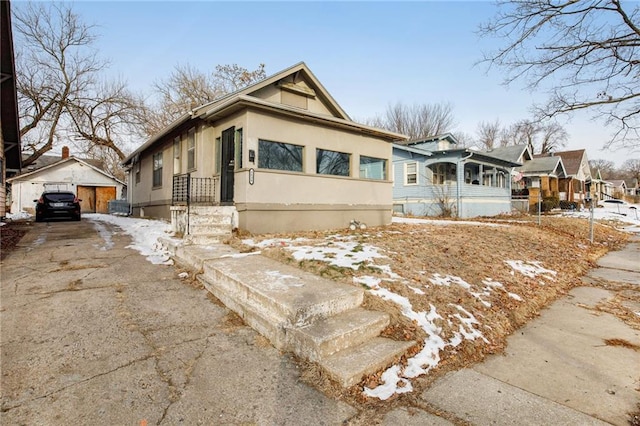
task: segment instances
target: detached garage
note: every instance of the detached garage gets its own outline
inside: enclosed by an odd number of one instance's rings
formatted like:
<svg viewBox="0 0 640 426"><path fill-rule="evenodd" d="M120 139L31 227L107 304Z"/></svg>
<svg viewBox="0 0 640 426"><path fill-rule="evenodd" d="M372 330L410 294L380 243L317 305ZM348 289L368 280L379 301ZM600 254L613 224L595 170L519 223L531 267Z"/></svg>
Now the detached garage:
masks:
<svg viewBox="0 0 640 426"><path fill-rule="evenodd" d="M22 210L33 215L35 206L34 200L38 199L44 190L66 190L74 192L81 201L81 209L83 213L108 213L108 201L124 198L124 183L100 169L76 157L70 156L31 172L18 175L6 181L11 187L11 212L17 213Z"/></svg>

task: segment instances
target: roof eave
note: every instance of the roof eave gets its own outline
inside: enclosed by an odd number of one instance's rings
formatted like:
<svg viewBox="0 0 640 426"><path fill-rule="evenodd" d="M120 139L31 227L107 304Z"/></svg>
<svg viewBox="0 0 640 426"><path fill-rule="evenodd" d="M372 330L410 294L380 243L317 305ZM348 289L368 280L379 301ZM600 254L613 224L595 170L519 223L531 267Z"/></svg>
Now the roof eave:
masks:
<svg viewBox="0 0 640 426"><path fill-rule="evenodd" d="M159 132L150 138L146 141L139 147L126 157L122 162L123 166L127 164L135 157L150 147L159 140L172 131L189 121L192 117L192 113L189 112L182 115L182 116L175 120Z"/></svg>
<svg viewBox="0 0 640 426"><path fill-rule="evenodd" d="M407 136L381 129L364 125L348 120L314 113L286 105L274 103L250 96L246 95L240 95L231 98L200 115L199 118L206 120L218 119L223 118L236 109L243 107L251 107L268 110L275 111L282 114L304 118L342 128L359 131L385 139L391 142L399 140L405 140Z"/></svg>

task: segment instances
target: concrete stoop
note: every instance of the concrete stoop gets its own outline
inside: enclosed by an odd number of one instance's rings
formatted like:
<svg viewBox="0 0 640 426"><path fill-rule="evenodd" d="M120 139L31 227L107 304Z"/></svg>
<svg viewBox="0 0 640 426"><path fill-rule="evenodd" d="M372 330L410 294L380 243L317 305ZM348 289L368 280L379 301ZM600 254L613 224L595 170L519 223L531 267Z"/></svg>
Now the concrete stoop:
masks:
<svg viewBox="0 0 640 426"><path fill-rule="evenodd" d="M223 206L192 206L189 208L188 229L188 234L183 238L186 244L200 245L213 244L219 243L225 239L231 236L234 225L234 215L236 212L235 207Z"/></svg>
<svg viewBox="0 0 640 426"><path fill-rule="evenodd" d="M237 313L249 325L268 339L279 350L292 352L305 359L316 362L334 379L345 387L358 383L363 376L377 372L393 363L416 343L400 342L377 336L390 322L386 313L370 311L360 308L365 293L361 288L337 283L259 255L251 254L238 254L228 246L217 245L208 247L190 246L177 247L175 251L176 261L201 272L197 277L207 289L230 309Z"/></svg>

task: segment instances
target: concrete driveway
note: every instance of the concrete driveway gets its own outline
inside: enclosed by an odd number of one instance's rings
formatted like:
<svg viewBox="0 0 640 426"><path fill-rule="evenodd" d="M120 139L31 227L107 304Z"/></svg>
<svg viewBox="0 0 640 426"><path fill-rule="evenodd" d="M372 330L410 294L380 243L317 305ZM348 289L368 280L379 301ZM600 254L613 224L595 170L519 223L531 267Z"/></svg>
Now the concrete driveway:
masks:
<svg viewBox="0 0 640 426"><path fill-rule="evenodd" d="M126 247L131 240L110 224L93 222L84 219L80 222L56 222L35 224L16 249L2 262L0 303L1 343L1 424L74 424L115 425L169 424L339 424L357 414L353 407L331 399L301 382L295 364L268 344L250 328L240 325L228 311L208 298L205 290L191 287L188 280L180 279L174 266L152 265L136 252Z"/></svg>

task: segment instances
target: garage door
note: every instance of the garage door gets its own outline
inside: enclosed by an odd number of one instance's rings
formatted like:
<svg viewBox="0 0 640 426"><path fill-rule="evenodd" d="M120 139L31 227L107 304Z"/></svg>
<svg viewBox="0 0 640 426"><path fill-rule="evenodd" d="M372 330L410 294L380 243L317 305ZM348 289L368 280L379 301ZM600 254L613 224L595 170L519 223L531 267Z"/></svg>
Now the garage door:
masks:
<svg viewBox="0 0 640 426"><path fill-rule="evenodd" d="M108 213L108 201L116 199L116 188L114 187L78 186L78 196L81 200L81 211L87 213Z"/></svg>

